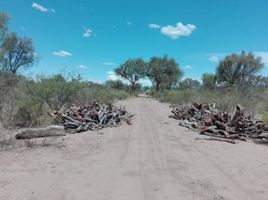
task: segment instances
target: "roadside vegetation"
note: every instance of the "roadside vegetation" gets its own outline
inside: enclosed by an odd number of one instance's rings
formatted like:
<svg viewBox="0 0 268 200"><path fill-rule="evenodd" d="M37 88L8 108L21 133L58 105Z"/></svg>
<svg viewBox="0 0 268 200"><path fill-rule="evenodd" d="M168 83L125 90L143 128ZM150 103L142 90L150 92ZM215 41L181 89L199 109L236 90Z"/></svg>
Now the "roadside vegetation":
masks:
<svg viewBox="0 0 268 200"><path fill-rule="evenodd" d="M235 105L240 104L249 110L252 114L268 123L268 101L268 77L261 76L261 71L264 67L261 58L254 56L252 53L243 51L239 54L235 54L227 55L216 67L215 73L203 73L201 80L195 80L191 78L183 78L183 72L174 59L167 56L159 57L153 57L147 62L141 59L130 59L115 69L115 73L123 79L131 83L130 91L135 93L135 88L134 86L140 79L145 78L150 79L152 86L150 87L143 87L142 91L149 95L158 99L163 102L167 102L173 104L179 104L195 102L215 102L224 110L231 110Z"/></svg>
<svg viewBox="0 0 268 200"><path fill-rule="evenodd" d="M268 110L267 102L268 94L268 77L261 76L260 73L264 66L264 65L259 57L255 57L252 53L241 52L240 54L234 54L226 56L217 66L215 74L209 73L204 73L202 76L201 81L188 78L181 80L172 89L162 88L158 91L155 87L147 93L164 102L168 102L174 104L190 103L195 101L202 102L216 102L223 110L229 110L239 103L246 108L257 117L267 122Z"/></svg>
<svg viewBox="0 0 268 200"><path fill-rule="evenodd" d="M201 80L195 80L191 78L187 78L183 79L183 71L174 59L166 55L157 57L155 56L146 61L141 58L130 58L113 70L118 79L114 80L109 80L101 84L84 80L78 75L66 75L62 74L44 75L33 77L28 77L21 75L22 71L33 66L36 61L36 55L31 38L21 37L16 33L10 33L7 26L10 17L5 13L0 12L0 121L0 125L6 128L23 127L34 127L45 126L54 123L50 114L73 104L81 104L85 105L95 101L106 103L110 103L141 93L145 93L154 97L164 102L175 104L187 103L195 101L204 102L216 102L220 105L222 109L229 109L239 103L254 113L262 117L265 122L268 122L268 77L261 76L260 73L264 66L260 58L255 56L251 53L242 52L239 54L233 54L229 55L219 63L214 74L210 73L204 73ZM141 81L145 79L150 80L152 86L142 86Z"/></svg>
<svg viewBox="0 0 268 200"><path fill-rule="evenodd" d="M0 127L8 128L29 127L38 127L53 124L53 119L49 116L55 111L60 110L73 103L86 105L95 101L106 103L112 103L118 100L124 99L129 96L129 89L127 85L120 80L112 81L108 81L102 84L95 83L90 81L82 80L79 75L54 74L52 75L39 75L35 77L28 77L21 75L22 71L33 66L36 60L35 51L31 39L19 36L15 33L9 33L7 25L10 18L6 13L0 12L0 98ZM135 89L137 90L142 87L138 84L135 84Z"/></svg>

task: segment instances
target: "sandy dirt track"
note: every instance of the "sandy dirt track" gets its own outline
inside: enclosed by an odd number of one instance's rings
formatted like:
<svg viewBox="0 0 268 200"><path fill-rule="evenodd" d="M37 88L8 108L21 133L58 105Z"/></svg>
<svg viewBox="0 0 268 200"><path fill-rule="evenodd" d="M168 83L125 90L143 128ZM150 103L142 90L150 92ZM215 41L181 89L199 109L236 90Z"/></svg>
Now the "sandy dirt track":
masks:
<svg viewBox="0 0 268 200"><path fill-rule="evenodd" d="M45 146L36 146L32 148L25 147L8 151L0 151L0 200L155 200L201 199L208 200L235 199L239 200L258 199L268 199L268 146L258 145L248 142L241 142L236 145L214 141L198 141L194 140L198 135L178 126L178 121L168 118L171 109L165 104L160 103L150 98L134 98L122 102L130 112L135 114L132 127L126 125L116 128L110 128L102 130L103 134L88 132L64 137L47 139ZM35 145L41 144L43 140L35 140Z"/></svg>

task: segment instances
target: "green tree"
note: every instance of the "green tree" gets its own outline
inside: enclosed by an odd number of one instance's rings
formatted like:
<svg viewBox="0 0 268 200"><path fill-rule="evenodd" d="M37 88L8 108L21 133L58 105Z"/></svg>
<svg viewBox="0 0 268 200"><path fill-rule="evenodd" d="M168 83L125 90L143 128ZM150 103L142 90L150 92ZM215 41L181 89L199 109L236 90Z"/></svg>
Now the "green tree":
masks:
<svg viewBox="0 0 268 200"><path fill-rule="evenodd" d="M127 80L130 84L131 92L134 92L135 90L135 85L138 81L146 76L147 68L146 64L142 58L132 59L131 58L114 70L116 75L117 75Z"/></svg>
<svg viewBox="0 0 268 200"><path fill-rule="evenodd" d="M179 89L185 90L186 89L192 89L199 88L201 84L198 80L196 80L189 78L187 78L185 79L179 83Z"/></svg>
<svg viewBox="0 0 268 200"><path fill-rule="evenodd" d="M24 77L14 74L0 71L0 122L5 128L9 128L14 125L13 124L14 120L18 107L18 102L20 101L23 91L22 93L20 85L21 86L25 79Z"/></svg>
<svg viewBox="0 0 268 200"><path fill-rule="evenodd" d="M105 83L106 86L110 88L121 90L126 89L127 85L125 84L120 80L107 80Z"/></svg>
<svg viewBox="0 0 268 200"><path fill-rule="evenodd" d="M210 90L215 89L216 85L216 78L215 74L209 73L204 73L202 76L202 87L203 89L207 89Z"/></svg>
<svg viewBox="0 0 268 200"><path fill-rule="evenodd" d="M261 70L264 66L262 62L261 57L256 57L251 53L242 52L241 54L234 54L226 56L224 60L220 62L216 70L217 82L220 83L224 84L226 86L242 86L253 76Z"/></svg>
<svg viewBox="0 0 268 200"><path fill-rule="evenodd" d="M34 62L34 49L32 44L32 40L24 37L22 38L18 37L16 33L11 33L13 34L10 34L5 37L1 46L0 55L0 70L8 72L16 73L19 68L27 68L32 66Z"/></svg>
<svg viewBox="0 0 268 200"><path fill-rule="evenodd" d="M170 89L176 85L181 77L182 77L183 73L174 59L167 56L162 56L164 57L153 57L150 59L149 66L148 76L151 81L152 81L153 85L157 91L160 89Z"/></svg>
<svg viewBox="0 0 268 200"><path fill-rule="evenodd" d="M253 76L248 80L248 84L246 84L250 87L259 88L268 88L268 77L262 76Z"/></svg>
<svg viewBox="0 0 268 200"><path fill-rule="evenodd" d="M58 74L51 77L38 76L37 81L28 82L26 86L27 90L27 94L31 96L35 99L45 104L49 107L51 111L55 110L57 111L61 109L66 103L68 103L72 102L72 98L74 98L79 90L81 89L81 86L79 78L72 77L71 80L68 80L60 74Z"/></svg>
<svg viewBox="0 0 268 200"><path fill-rule="evenodd" d="M8 14L4 13L5 12L0 12L0 42L2 41L4 37L8 30L7 25L7 21L8 23L9 18Z"/></svg>

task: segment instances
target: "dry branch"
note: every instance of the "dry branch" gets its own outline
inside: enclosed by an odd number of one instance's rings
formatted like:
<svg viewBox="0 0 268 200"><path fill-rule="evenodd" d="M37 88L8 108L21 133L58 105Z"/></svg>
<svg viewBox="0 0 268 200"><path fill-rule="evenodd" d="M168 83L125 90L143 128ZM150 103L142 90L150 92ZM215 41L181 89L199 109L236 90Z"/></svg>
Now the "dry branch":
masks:
<svg viewBox="0 0 268 200"><path fill-rule="evenodd" d="M225 139L221 138L209 137L211 138L195 138L195 140L209 140L218 141L225 142L233 144L236 144L237 142L233 140L229 139Z"/></svg>
<svg viewBox="0 0 268 200"><path fill-rule="evenodd" d="M83 105L77 106L73 104L72 106L63 110L59 112L55 112L52 114L55 119L59 121L59 123L63 125L65 130L78 133L90 130L94 131L99 130L105 127L116 127L120 125L124 122L131 126L131 119L133 115L128 113L124 106L113 106L110 104L101 104L94 102L86 106Z"/></svg>
<svg viewBox="0 0 268 200"><path fill-rule="evenodd" d="M214 103L212 104L200 103L194 102L196 103L185 105L181 105L177 106L170 112L174 113L168 117L180 120L179 125L184 127L198 131L202 134L215 137L236 140L240 140L244 141L248 139L268 139L267 135L261 135L266 131L268 131L268 126L261 121L256 121L251 119L251 115L244 110L241 105L236 105L234 115L229 111L223 111Z"/></svg>

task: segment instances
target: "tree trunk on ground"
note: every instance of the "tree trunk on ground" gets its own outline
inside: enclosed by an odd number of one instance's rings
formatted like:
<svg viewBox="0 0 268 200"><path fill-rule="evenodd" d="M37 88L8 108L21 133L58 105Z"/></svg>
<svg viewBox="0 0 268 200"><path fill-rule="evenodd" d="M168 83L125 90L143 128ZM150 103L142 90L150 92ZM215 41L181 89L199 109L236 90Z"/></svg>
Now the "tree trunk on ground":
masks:
<svg viewBox="0 0 268 200"><path fill-rule="evenodd" d="M33 128L25 129L21 131L17 134L16 133L15 137L17 140L29 139L45 137L63 136L65 136L66 135L64 131L64 127L62 126L48 126L50 127L42 128Z"/></svg>
<svg viewBox="0 0 268 200"><path fill-rule="evenodd" d="M156 82L156 91L159 91L160 87L160 82Z"/></svg>
<svg viewBox="0 0 268 200"><path fill-rule="evenodd" d="M131 87L130 85L131 90L131 94L133 94L135 91L135 86L136 82L131 83Z"/></svg>

